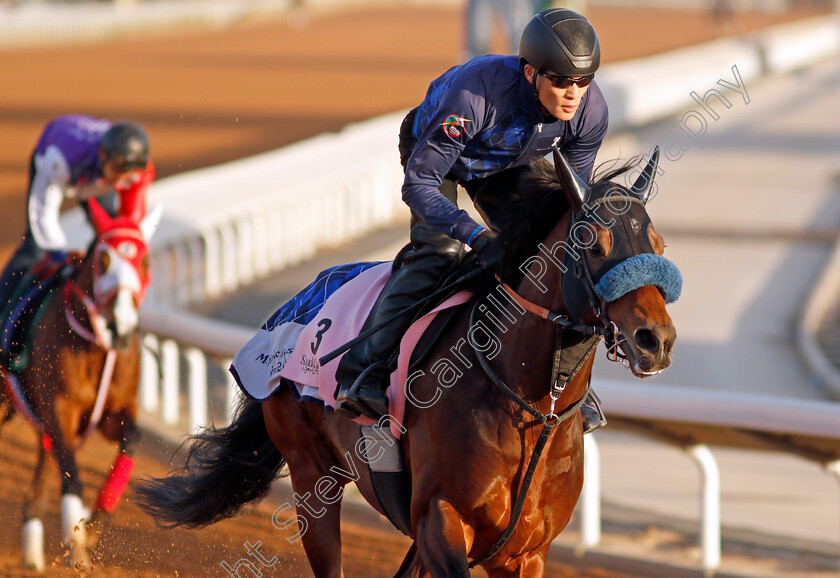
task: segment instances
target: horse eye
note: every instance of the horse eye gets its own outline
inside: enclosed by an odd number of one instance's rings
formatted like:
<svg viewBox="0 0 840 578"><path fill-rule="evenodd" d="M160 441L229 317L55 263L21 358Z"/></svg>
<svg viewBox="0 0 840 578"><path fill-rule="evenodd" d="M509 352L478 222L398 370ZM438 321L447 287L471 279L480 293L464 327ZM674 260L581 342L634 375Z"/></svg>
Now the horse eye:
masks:
<svg viewBox="0 0 840 578"><path fill-rule="evenodd" d="M603 251L600 245L596 243L591 247L590 251L591 255L597 258L603 257L604 255Z"/></svg>
<svg viewBox="0 0 840 578"><path fill-rule="evenodd" d="M103 251L100 255L100 266L102 271L107 271L110 265L110 259L111 261L110 255L107 251Z"/></svg>
<svg viewBox="0 0 840 578"><path fill-rule="evenodd" d="M140 265L140 270L143 277L148 277L149 270L150 266L150 262L149 255L147 254L142 257Z"/></svg>

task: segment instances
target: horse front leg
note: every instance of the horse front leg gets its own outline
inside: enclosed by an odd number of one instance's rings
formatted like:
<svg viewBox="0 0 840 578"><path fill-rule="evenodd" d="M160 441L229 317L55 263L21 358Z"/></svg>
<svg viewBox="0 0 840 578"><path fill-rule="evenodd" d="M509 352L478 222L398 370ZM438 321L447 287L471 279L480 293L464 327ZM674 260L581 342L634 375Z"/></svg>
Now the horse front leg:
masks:
<svg viewBox="0 0 840 578"><path fill-rule="evenodd" d="M55 401L55 413L45 416L44 422L45 430L51 441L53 455L57 461L61 478L61 494L62 540L69 548L68 565L78 570L90 569L91 565L86 546L86 536L85 519L87 515L81 498L83 488L73 450L71 446L78 430L81 412L77 405L61 398Z"/></svg>
<svg viewBox="0 0 840 578"><path fill-rule="evenodd" d="M24 568L33 569L41 573L45 568L44 543L44 533L42 519L46 512L48 499L43 471L49 457L46 447L48 442L45 438L39 448L39 452L30 491L26 497L23 510L22 555Z"/></svg>
<svg viewBox="0 0 840 578"><path fill-rule="evenodd" d="M404 560L403 565L394 576L394 578L424 578L430 575L429 574L422 562L422 559L415 542L409 552L412 556L410 560L406 559Z"/></svg>
<svg viewBox="0 0 840 578"><path fill-rule="evenodd" d="M86 521L87 539L87 547L92 547L96 544L107 521L115 511L128 484L134 465L133 455L139 441L140 433L133 418L123 412L103 422L101 430L108 439L119 440L119 451L112 466L101 487L90 518Z"/></svg>
<svg viewBox="0 0 840 578"><path fill-rule="evenodd" d="M435 578L469 578L470 574L467 556L469 547L461 517L453 505L441 497L436 497L431 500L425 513L419 518L416 533L417 548L423 563L430 574Z"/></svg>

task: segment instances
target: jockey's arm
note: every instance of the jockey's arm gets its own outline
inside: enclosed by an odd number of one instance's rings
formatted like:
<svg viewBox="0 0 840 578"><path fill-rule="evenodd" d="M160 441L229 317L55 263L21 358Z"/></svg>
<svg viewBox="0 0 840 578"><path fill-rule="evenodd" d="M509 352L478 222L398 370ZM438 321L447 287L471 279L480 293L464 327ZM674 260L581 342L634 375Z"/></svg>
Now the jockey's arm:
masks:
<svg viewBox="0 0 840 578"><path fill-rule="evenodd" d="M50 146L41 154L36 154L34 160L35 169L29 191L28 214L30 230L37 245L43 249L50 251L63 249L66 245L66 237L59 223L59 214L61 206L70 182L70 170L67 162L61 151L55 146Z"/></svg>
<svg viewBox="0 0 840 578"><path fill-rule="evenodd" d="M420 135L406 166L402 195L404 202L424 221L455 239L469 244L484 227L475 222L466 211L460 209L442 194L438 188L482 123L484 111L476 110L473 99L464 91L451 90L446 98L441 100L436 112ZM469 119L452 127L453 118Z"/></svg>
<svg viewBox="0 0 840 578"><path fill-rule="evenodd" d="M93 197L99 197L113 191L117 193L119 201L117 209L117 217L128 217L138 224L146 215L146 196L148 187L155 177L155 171L151 160L146 169L135 174L129 182L123 183L117 183L114 187L101 180L96 182L78 186L72 190L73 196L80 200L84 200Z"/></svg>

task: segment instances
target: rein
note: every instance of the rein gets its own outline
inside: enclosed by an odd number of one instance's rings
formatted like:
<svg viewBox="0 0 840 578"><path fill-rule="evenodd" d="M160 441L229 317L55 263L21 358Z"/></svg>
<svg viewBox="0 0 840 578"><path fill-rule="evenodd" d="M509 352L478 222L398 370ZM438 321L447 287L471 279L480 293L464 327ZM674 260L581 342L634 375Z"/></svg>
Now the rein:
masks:
<svg viewBox="0 0 840 578"><path fill-rule="evenodd" d="M106 328L106 324L96 304L79 286L74 280L68 279L65 284L64 297L64 308L66 320L75 333L84 339L106 350L112 349L112 339ZM70 308L71 299L75 294L86 310L93 331L88 330L74 317Z"/></svg>
<svg viewBox="0 0 840 578"><path fill-rule="evenodd" d="M543 319L548 320L563 329L577 332L589 336L599 335L606 336L612 335L613 331L607 327L603 326L598 326L590 324L576 323L570 319L566 314L555 312L527 300L522 297L508 285L502 281L497 273L496 278L510 297L525 310Z"/></svg>
<svg viewBox="0 0 840 578"><path fill-rule="evenodd" d="M509 541L519 520L536 467L550 435L556 426L564 422L577 413L591 390L591 382L587 383L586 389L580 399L558 416L555 412L555 405L566 386L597 346L604 328L587 325L580 326L592 330L588 337L580 344L586 351L579 359L570 373L562 371L560 362L562 347L556 346L562 343L562 334L567 331L577 331L571 327L578 326L562 315L551 311L524 299L502 282L502 285L512 298L529 312L557 324L557 338L550 390L551 406L548 414L544 414L532 406L503 381L492 369L483 353L473 344L471 344L482 369L490 380L499 390L542 424L542 428L524 476L507 526L501 535L489 550L469 563L470 568L482 564L497 554ZM470 314L470 325L473 326L479 301L477 300ZM557 323L561 319L566 323Z"/></svg>
<svg viewBox="0 0 840 578"><path fill-rule="evenodd" d="M117 351L113 347L113 341L105 326L106 324L96 304L79 286L72 278L65 281L64 304L65 317L72 330L78 335L87 341L96 345L106 351L106 356L97 392L95 403L86 428L79 441L80 446L87 436L98 424L103 414L108 392L112 381L114 368L116 363ZM71 299L75 294L86 310L93 331L88 330L73 315L70 307Z"/></svg>

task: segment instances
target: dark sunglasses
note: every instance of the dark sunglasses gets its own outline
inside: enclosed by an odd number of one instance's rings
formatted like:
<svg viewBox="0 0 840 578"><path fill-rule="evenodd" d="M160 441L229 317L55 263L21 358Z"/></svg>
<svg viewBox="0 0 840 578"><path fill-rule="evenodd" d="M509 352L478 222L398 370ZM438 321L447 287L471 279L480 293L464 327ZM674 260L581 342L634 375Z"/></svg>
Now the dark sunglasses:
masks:
<svg viewBox="0 0 840 578"><path fill-rule="evenodd" d="M555 88L565 89L569 88L572 84L576 84L578 87L583 88L588 86L592 81L595 75L591 75L575 78L564 76L550 74L540 70L538 73L548 79Z"/></svg>

